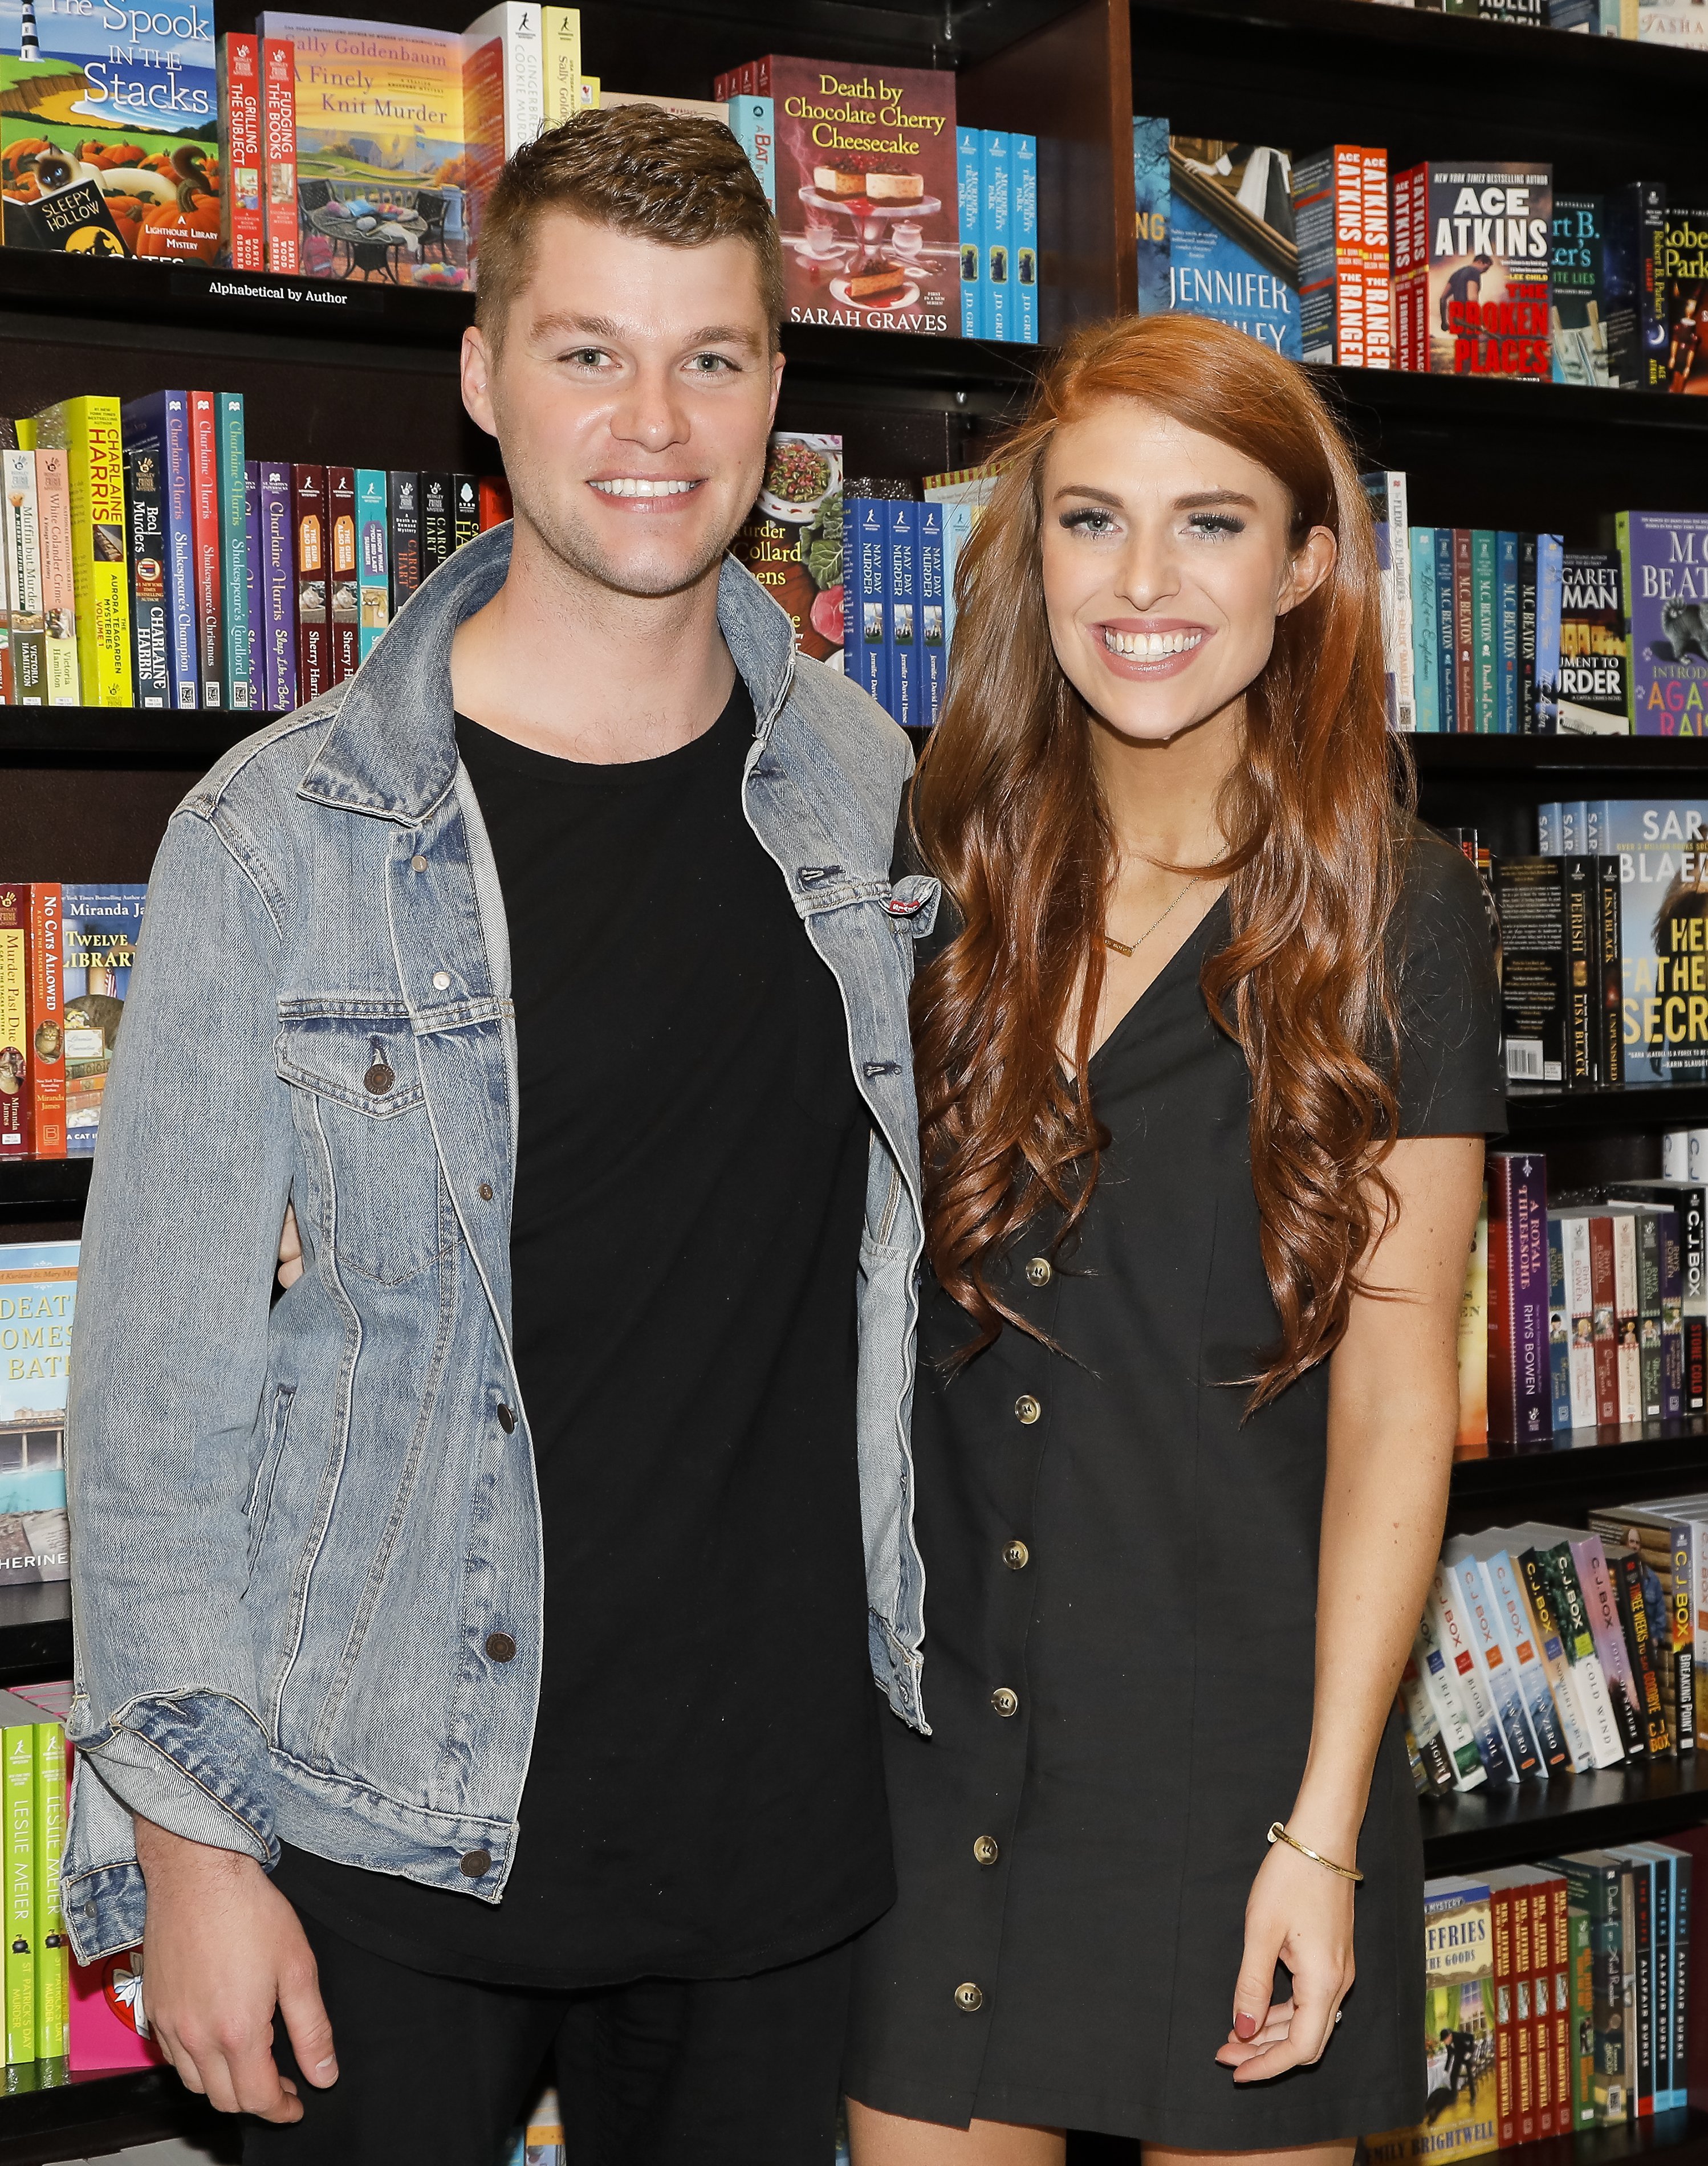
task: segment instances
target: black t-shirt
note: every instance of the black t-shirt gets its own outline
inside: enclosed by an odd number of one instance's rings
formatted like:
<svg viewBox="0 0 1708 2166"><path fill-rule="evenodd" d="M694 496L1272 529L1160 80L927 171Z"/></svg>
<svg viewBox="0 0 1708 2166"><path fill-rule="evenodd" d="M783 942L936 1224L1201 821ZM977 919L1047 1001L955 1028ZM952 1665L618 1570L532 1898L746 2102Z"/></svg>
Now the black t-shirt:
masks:
<svg viewBox="0 0 1708 2166"><path fill-rule="evenodd" d="M289 1898L348 1939L416 1968L498 1984L575 1986L649 1976L741 1976L809 1955L864 1926L892 1899L893 1881L867 1629L855 1441L855 1284L870 1126L851 1074L840 993L743 811L741 776L755 724L740 680L714 727L674 753L624 765L584 765L527 749L458 716L457 741L490 837L509 922L520 1072L520 1135L511 1240L515 1355L539 1476L546 1574L542 1694L513 1870L500 1905L287 1851L278 1880Z"/></svg>

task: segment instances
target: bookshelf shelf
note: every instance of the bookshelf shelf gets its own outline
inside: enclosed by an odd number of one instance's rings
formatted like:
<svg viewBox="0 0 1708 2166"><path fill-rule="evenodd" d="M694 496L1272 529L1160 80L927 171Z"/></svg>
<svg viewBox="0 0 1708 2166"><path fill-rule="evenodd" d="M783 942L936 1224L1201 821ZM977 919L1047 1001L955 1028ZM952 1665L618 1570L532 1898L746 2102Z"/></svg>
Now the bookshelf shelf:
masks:
<svg viewBox="0 0 1708 2166"><path fill-rule="evenodd" d="M35 2166L38 2161L83 2158L87 2153L156 2140L191 2130L204 2132L214 2118L202 2101L184 2092L175 2075L161 2068L81 2072L51 2087L0 2096L0 2166Z"/></svg>
<svg viewBox="0 0 1708 2166"><path fill-rule="evenodd" d="M1700 1416L1606 1429L1575 1431L1552 1447L1457 1461L1452 1471L1448 1524L1452 1531L1473 1531L1515 1517L1578 1524L1595 1506L1626 1503L1640 1495L1663 1495L1708 1487L1708 1422Z"/></svg>
<svg viewBox="0 0 1708 2166"><path fill-rule="evenodd" d="M93 1157L79 1157L63 1160L26 1160L0 1163L0 1207L82 1205L87 1195Z"/></svg>
<svg viewBox="0 0 1708 2166"><path fill-rule="evenodd" d="M71 1595L68 1582L0 1587L0 1687L68 1677L71 1670Z"/></svg>
<svg viewBox="0 0 1708 2166"><path fill-rule="evenodd" d="M1408 737L1421 784L1448 779L1482 781L1492 779L1543 782L1554 776L1578 775L1611 788L1630 777L1632 787L1652 787L1657 776L1708 777L1708 738L1613 736L1511 737L1422 733Z"/></svg>
<svg viewBox="0 0 1708 2166"><path fill-rule="evenodd" d="M261 713L188 712L142 709L0 707L0 766L159 768L202 772L233 746L277 717Z"/></svg>
<svg viewBox="0 0 1708 2166"><path fill-rule="evenodd" d="M1545 1784L1535 1783L1420 1802L1426 1871L1439 1873L1475 1869L1536 1857L1554 1847L1578 1849L1658 1835L1668 1830L1708 1820L1708 1755L1700 1752L1642 1765L1557 1777Z"/></svg>
<svg viewBox="0 0 1708 2166"><path fill-rule="evenodd" d="M1536 2141L1516 2150L1483 2154L1485 2166L1503 2161L1530 2166L1624 2166L1626 2162L1664 2152L1671 2166L1708 2166L1708 2113L1690 2107L1580 2135ZM1140 2166L1140 2144L1118 2137L1070 2134L1067 2148L1068 2166Z"/></svg>

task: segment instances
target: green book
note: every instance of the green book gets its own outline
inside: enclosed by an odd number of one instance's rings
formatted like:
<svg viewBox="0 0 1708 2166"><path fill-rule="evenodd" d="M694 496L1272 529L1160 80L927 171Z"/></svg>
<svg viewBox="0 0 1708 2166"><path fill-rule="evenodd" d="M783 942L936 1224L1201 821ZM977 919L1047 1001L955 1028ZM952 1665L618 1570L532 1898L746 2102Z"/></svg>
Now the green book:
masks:
<svg viewBox="0 0 1708 2166"><path fill-rule="evenodd" d="M1570 1961L1569 1980L1571 2101L1573 2132L1590 2129L1598 2125L1594 2085L1594 1963L1591 1920L1587 1911L1573 1907L1568 1915Z"/></svg>
<svg viewBox="0 0 1708 2166"><path fill-rule="evenodd" d="M63 1730L56 1721L43 1720L34 1725L34 1873L36 1892L37 1936L35 1962L35 2058L50 2062L63 2059L68 2048L69 1957L59 1884L66 1815L66 1741Z"/></svg>
<svg viewBox="0 0 1708 2166"><path fill-rule="evenodd" d="M1477 733L1498 733L1499 728L1497 600L1498 538L1495 531L1478 529L1472 531L1473 659L1475 726Z"/></svg>
<svg viewBox="0 0 1708 2166"><path fill-rule="evenodd" d="M35 1951L37 1927L34 1862L34 1719L27 1724L11 1720L8 1708L0 1718L0 1841L3 1841L4 1968L6 2058L8 2064L33 2063L35 2059Z"/></svg>
<svg viewBox="0 0 1708 2166"><path fill-rule="evenodd" d="M1587 1927L1590 1956L1592 2067L1587 2073L1592 2092L1593 2122L1577 2126L1621 2124L1627 2119L1630 2074L1630 2032L1625 1984L1624 1897L1629 1873L1618 1860L1599 1850L1539 1860L1546 1870L1563 1874L1568 1884L1570 1913L1583 1918ZM1582 2058L1582 2031L1577 2036L1574 2063Z"/></svg>
<svg viewBox="0 0 1708 2166"><path fill-rule="evenodd" d="M248 497L245 462L245 418L243 394L223 392L217 394L217 462L222 610L224 622L223 694L227 711L247 711L250 705L251 626L248 588Z"/></svg>

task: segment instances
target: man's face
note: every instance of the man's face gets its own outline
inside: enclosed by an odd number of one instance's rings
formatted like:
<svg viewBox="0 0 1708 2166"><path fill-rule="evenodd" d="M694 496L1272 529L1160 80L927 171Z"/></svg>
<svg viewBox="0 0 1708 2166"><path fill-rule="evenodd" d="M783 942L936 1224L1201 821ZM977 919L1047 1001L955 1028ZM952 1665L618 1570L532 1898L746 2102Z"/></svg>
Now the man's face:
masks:
<svg viewBox="0 0 1708 2166"><path fill-rule="evenodd" d="M517 515L563 563L616 593L661 597L690 587L715 566L758 494L783 362L771 353L755 252L745 240L728 238L693 248L673 247L552 210L536 226L533 277L511 305L497 360L478 330L465 333L462 375L465 403L478 425L500 438Z"/></svg>

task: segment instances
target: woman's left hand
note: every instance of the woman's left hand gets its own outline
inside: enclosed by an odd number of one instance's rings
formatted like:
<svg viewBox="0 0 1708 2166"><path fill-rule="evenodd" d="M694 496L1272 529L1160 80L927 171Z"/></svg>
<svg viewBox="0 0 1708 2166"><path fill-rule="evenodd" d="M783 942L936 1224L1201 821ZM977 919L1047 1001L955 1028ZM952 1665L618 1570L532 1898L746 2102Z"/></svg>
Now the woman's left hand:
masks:
<svg viewBox="0 0 1708 2166"><path fill-rule="evenodd" d="M1235 2026L1214 2057L1241 2084L1266 2079L1319 2059L1333 2033L1341 2001L1353 1983L1354 1884L1279 1842L1272 1847L1255 1879L1246 1907L1244 1952L1234 1998ZM1293 1993L1286 2001L1270 2002L1277 1961L1291 1973Z"/></svg>

